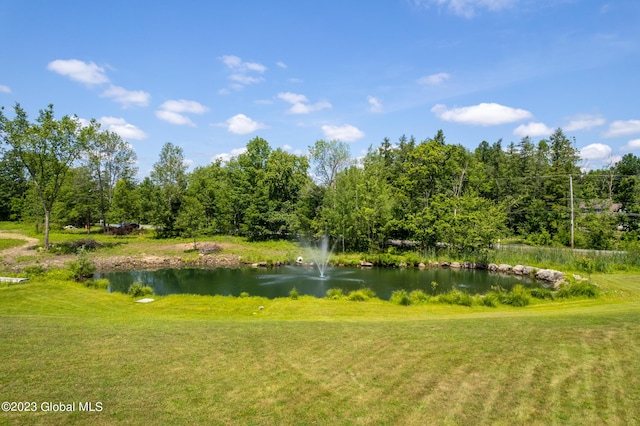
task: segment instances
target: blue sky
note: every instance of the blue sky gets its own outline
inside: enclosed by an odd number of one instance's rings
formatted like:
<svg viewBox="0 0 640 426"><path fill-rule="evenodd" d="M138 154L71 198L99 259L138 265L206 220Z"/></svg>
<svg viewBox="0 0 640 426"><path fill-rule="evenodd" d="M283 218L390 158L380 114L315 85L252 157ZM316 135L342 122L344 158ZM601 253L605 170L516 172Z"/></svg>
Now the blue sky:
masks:
<svg viewBox="0 0 640 426"><path fill-rule="evenodd" d="M424 140L442 129L448 143L459 143L474 150L483 139L492 143L502 138L504 146L529 134L536 142L561 126L576 142L586 167L596 168L629 152L640 156L640 3L636 0L507 0L253 1L67 1L0 0L0 39L3 43L0 71L0 103L9 117L17 101L35 118L38 110L53 102L57 115L74 114L83 119L95 118L133 145L139 157L139 176L147 176L165 141L181 146L191 167L207 164L213 159L237 154L255 135L266 139L272 147L303 154L318 139L340 139L348 143L355 158L388 137L395 142L403 133Z"/></svg>

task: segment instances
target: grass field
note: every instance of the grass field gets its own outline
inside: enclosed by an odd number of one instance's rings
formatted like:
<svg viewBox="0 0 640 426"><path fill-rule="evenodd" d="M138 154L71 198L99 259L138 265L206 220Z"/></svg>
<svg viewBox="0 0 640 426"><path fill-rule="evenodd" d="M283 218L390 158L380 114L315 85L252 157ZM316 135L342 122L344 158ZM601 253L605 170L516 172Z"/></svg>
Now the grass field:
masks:
<svg viewBox="0 0 640 426"><path fill-rule="evenodd" d="M571 299L561 302L538 303L524 308L434 305L404 307L381 301L355 302L302 297L298 300L191 296L158 297L152 304L138 304L126 295L91 289L50 275L25 284L0 287L0 395L2 401L36 401L38 412L0 412L0 424L387 424L391 425L458 424L638 424L640 420L640 275L598 275L593 278L605 290L599 299ZM42 403L76 403L74 412L42 412ZM101 402L101 412L79 412L79 402Z"/></svg>

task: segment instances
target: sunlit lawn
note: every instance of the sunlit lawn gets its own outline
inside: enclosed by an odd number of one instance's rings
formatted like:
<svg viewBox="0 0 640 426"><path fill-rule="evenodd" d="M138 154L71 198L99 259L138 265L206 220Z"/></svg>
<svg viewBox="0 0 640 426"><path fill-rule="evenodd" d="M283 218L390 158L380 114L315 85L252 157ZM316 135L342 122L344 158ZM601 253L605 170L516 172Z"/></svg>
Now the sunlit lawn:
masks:
<svg viewBox="0 0 640 426"><path fill-rule="evenodd" d="M0 399L9 401L102 402L102 412L42 413L0 413L0 423L19 424L439 424L629 424L640 423L640 275L611 275L593 277L605 291L601 298L538 303L525 308L493 308L434 305L404 307L381 301L355 302L304 297L298 300L193 296L157 297L153 304L137 304L129 296L91 289L50 277L40 282L0 287Z"/></svg>

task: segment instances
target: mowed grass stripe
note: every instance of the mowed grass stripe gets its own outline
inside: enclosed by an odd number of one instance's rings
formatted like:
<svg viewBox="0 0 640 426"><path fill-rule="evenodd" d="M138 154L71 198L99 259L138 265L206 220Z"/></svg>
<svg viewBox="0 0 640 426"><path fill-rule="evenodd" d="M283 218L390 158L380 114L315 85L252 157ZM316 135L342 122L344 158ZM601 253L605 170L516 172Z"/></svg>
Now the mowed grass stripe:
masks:
<svg viewBox="0 0 640 426"><path fill-rule="evenodd" d="M168 424L631 424L640 422L640 330L637 276L627 276L619 287L614 277L601 280L607 292L601 299L546 303L519 309L439 306L398 306L385 302L360 303L302 298L298 300L188 296L161 297L150 305L135 304L128 296L83 288L78 284L59 281L0 287L0 393L4 400L52 402L102 401L103 413L2 413L0 422L23 424Z"/></svg>
<svg viewBox="0 0 640 426"><path fill-rule="evenodd" d="M95 319L79 324L64 317L55 322L50 318L7 318L1 330L2 394L19 399L72 401L81 398L103 401L107 411L94 419L100 422L110 416L118 420L146 419L161 422L213 421L230 424L252 423L290 424L313 421L398 424L503 422L527 424L538 422L599 423L627 422L638 419L638 346L640 327L627 316L620 316L617 325L582 325L582 318L576 318L575 324L541 324L528 318L514 323L509 319L459 320L438 328L426 321L378 323L284 322L259 323L217 322L213 323L143 320L135 327L106 325ZM88 419L74 415L49 413L38 420L53 423ZM624 347L630 340L636 345Z"/></svg>

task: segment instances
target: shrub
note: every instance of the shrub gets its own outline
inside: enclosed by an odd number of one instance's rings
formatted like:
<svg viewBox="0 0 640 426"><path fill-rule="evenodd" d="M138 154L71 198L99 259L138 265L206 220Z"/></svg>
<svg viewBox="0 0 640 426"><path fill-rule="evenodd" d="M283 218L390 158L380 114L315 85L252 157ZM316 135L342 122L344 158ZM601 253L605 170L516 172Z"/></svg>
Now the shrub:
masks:
<svg viewBox="0 0 640 426"><path fill-rule="evenodd" d="M90 288L99 289L106 289L109 287L110 283L108 279L103 278L101 279L94 279L86 281L86 286Z"/></svg>
<svg viewBox="0 0 640 426"><path fill-rule="evenodd" d="M544 288L541 287L537 288L533 288L529 290L530 293L532 297L539 299L546 300L553 300L554 298L554 294L551 290Z"/></svg>
<svg viewBox="0 0 640 426"><path fill-rule="evenodd" d="M438 300L443 303L459 305L466 306L471 306L473 303L473 298L468 294L456 289L454 289L447 293L442 294L438 296Z"/></svg>
<svg viewBox="0 0 640 426"><path fill-rule="evenodd" d="M299 294L296 288L294 287L289 293L289 297L293 300L297 300L299 296Z"/></svg>
<svg viewBox="0 0 640 426"><path fill-rule="evenodd" d="M518 284L513 287L511 291L507 293L502 295L501 299L501 303L517 307L521 307L529 305L531 296L527 290L523 286Z"/></svg>
<svg viewBox="0 0 640 426"><path fill-rule="evenodd" d="M411 300L408 293L404 290L397 290L392 293L390 300L393 303L405 306L411 305L412 301Z"/></svg>
<svg viewBox="0 0 640 426"><path fill-rule="evenodd" d="M139 297L143 297L154 294L153 288L149 286L145 286L140 282L134 282L130 287L128 291L128 294L135 298Z"/></svg>
<svg viewBox="0 0 640 426"><path fill-rule="evenodd" d="M500 298L498 294L494 292L490 292L481 297L480 295L479 303L484 306L491 307L495 307L498 305Z"/></svg>
<svg viewBox="0 0 640 426"><path fill-rule="evenodd" d="M344 299L345 296L342 288L331 288L327 290L326 295L327 298L334 300Z"/></svg>
<svg viewBox="0 0 640 426"><path fill-rule="evenodd" d="M423 304L429 302L430 298L431 297L422 290L413 290L409 295L412 304Z"/></svg>
<svg viewBox="0 0 640 426"><path fill-rule="evenodd" d="M45 271L42 265L28 265L30 266L26 266L23 270L23 273L29 278L37 276L43 275Z"/></svg>
<svg viewBox="0 0 640 426"><path fill-rule="evenodd" d="M383 267L398 267L402 260L399 256L386 253L382 253L378 255L371 258L370 262L376 266Z"/></svg>
<svg viewBox="0 0 640 426"><path fill-rule="evenodd" d="M352 291L347 296L348 300L355 301L365 301L375 297L375 292L368 288L363 288L363 289Z"/></svg>
<svg viewBox="0 0 640 426"><path fill-rule="evenodd" d="M250 297L250 294L247 292L241 292L239 296L241 298L246 298Z"/></svg>
<svg viewBox="0 0 640 426"><path fill-rule="evenodd" d="M404 254L404 258L407 265L412 267L416 267L420 264L421 260L420 256L417 253L413 252L408 252Z"/></svg>
<svg viewBox="0 0 640 426"><path fill-rule="evenodd" d="M91 251L101 247L103 245L92 239L79 239L81 240L68 241L56 244L51 251L57 254L79 254L83 250Z"/></svg>
<svg viewBox="0 0 640 426"><path fill-rule="evenodd" d="M92 277L94 273L96 268L94 264L88 259L85 249L81 248L78 253L76 260L69 263L68 268L76 281L83 281L87 279Z"/></svg>
<svg viewBox="0 0 640 426"><path fill-rule="evenodd" d="M593 284L586 281L580 281L563 287L557 292L557 296L562 298L571 297L585 297L594 298L599 295L599 288Z"/></svg>

